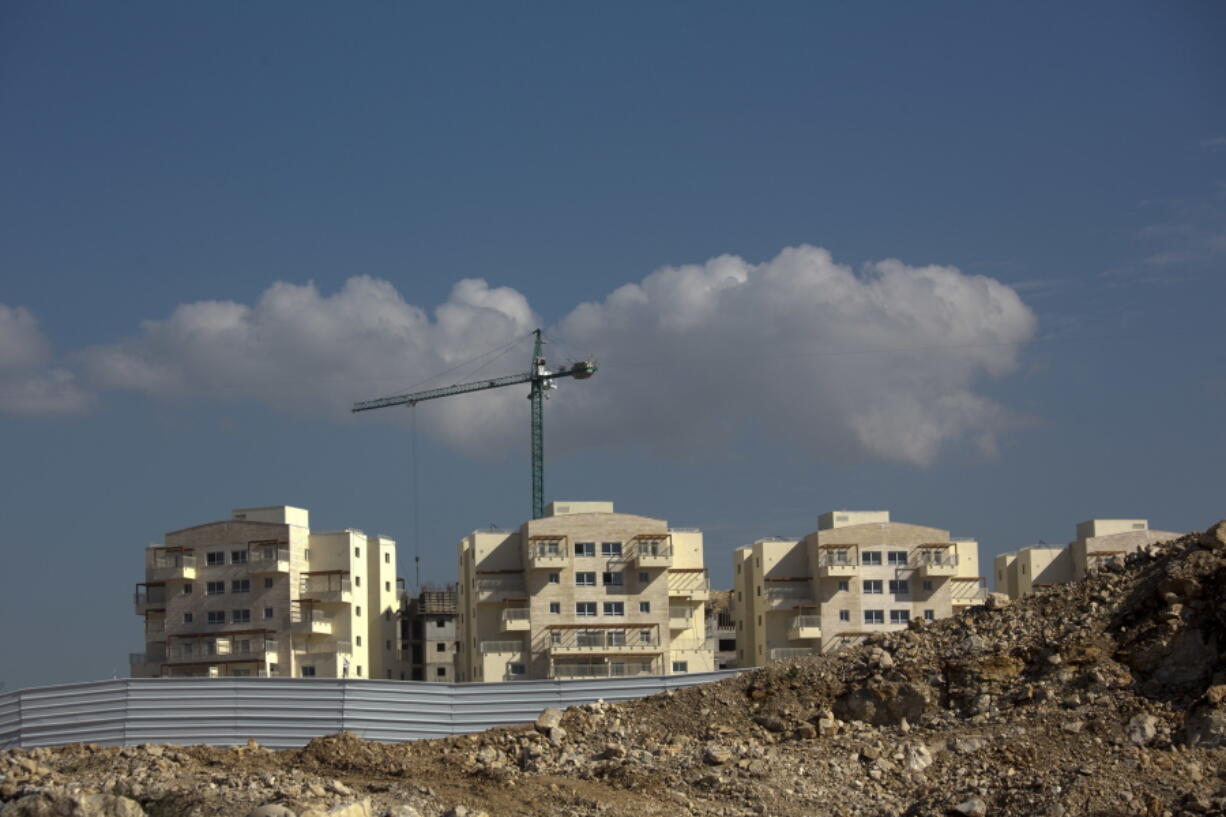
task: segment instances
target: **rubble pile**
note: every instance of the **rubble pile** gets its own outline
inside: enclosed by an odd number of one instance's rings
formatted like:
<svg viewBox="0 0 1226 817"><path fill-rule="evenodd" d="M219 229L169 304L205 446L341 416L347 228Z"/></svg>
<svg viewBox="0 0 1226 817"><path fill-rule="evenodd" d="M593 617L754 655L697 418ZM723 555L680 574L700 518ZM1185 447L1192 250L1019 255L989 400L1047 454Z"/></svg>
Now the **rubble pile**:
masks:
<svg viewBox="0 0 1226 817"><path fill-rule="evenodd" d="M300 750L161 746L111 748L80 746L0 752L0 817L183 815L253 817L463 817L523 815L590 817L801 815L961 815L965 817L1096 815L1226 815L1226 667L1220 650L1226 635L1226 521L1202 534L1192 534L1110 563L1081 582L1045 588L1012 604L998 596L958 617L877 636L834 655L782 662L725 680L619 704L597 704L544 712L535 724L440 740L381 745L344 733L318 738Z"/></svg>

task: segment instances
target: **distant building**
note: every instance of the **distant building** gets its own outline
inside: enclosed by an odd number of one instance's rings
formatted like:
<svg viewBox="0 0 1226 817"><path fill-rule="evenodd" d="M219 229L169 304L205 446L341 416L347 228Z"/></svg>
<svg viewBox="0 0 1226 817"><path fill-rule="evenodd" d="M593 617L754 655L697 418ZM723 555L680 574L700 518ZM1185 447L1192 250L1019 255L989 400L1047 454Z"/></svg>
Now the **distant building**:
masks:
<svg viewBox="0 0 1226 817"><path fill-rule="evenodd" d="M947 530L890 521L889 511L834 511L818 516L818 529L803 539L765 539L734 551L736 644L738 667L758 666L768 661L820 653L858 642L872 633L901 629L913 618L936 620L983 601L985 578L979 575L978 543L970 539L953 539Z"/></svg>
<svg viewBox="0 0 1226 817"><path fill-rule="evenodd" d="M704 633L709 584L704 564L701 531L670 528L664 520L615 512L611 502L557 502L550 504L544 517L526 522L516 531L477 531L461 540L459 572L460 681L495 681L525 679L597 677L711 671L715 662Z"/></svg>
<svg viewBox="0 0 1226 817"><path fill-rule="evenodd" d="M442 589L426 588L413 597L406 596L403 601L401 624L401 634L408 678L417 681L451 682L456 681L458 590L455 584Z"/></svg>
<svg viewBox="0 0 1226 817"><path fill-rule="evenodd" d="M130 656L131 672L136 677L247 676L397 678L401 670L397 625L395 541L383 536L369 536L357 530L312 534L307 510L286 505L234 510L230 519L166 533L163 543L150 545L145 552L145 581L136 586L135 610L144 620L145 652Z"/></svg>
<svg viewBox="0 0 1226 817"><path fill-rule="evenodd" d="M994 564L996 590L1014 599L1029 592L1035 587L1079 580L1111 558L1122 557L1147 545L1176 538L1182 534L1173 532L1150 530L1146 519L1092 519L1076 525L1076 538L1066 547L1036 545L997 555Z"/></svg>
<svg viewBox="0 0 1226 817"><path fill-rule="evenodd" d="M706 622L705 626L707 645L714 655L716 669L728 669L737 667L736 644L736 627L734 618L732 598L734 591L711 591L711 597L706 610Z"/></svg>

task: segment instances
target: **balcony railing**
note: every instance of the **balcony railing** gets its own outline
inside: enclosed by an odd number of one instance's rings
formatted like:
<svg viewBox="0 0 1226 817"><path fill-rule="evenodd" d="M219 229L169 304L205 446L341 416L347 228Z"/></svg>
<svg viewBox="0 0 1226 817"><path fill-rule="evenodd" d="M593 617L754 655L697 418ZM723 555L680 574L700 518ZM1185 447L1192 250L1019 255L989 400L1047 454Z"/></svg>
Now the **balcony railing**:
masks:
<svg viewBox="0 0 1226 817"><path fill-rule="evenodd" d="M681 630L688 629L692 624L694 613L693 608L682 606L670 606L669 611L669 624L671 630Z"/></svg>
<svg viewBox="0 0 1226 817"><path fill-rule="evenodd" d="M647 661L640 662L634 661L629 662L583 663L569 663L565 662L554 664L550 674L553 679L578 678L619 677L658 674L653 662Z"/></svg>
<svg viewBox="0 0 1226 817"><path fill-rule="evenodd" d="M166 604L166 591L164 586L160 585L151 586L147 585L138 585L134 594L134 602L135 612L139 615L144 615L151 609L157 609L164 608Z"/></svg>
<svg viewBox="0 0 1226 817"><path fill-rule="evenodd" d="M297 603L291 603L290 611L291 629L296 632L311 634L332 634L334 625L334 616L327 614L311 605L305 605Z"/></svg>
<svg viewBox="0 0 1226 817"><path fill-rule="evenodd" d="M173 645L170 651L170 657L175 660L206 661L215 659L264 661L268 653L275 653L278 648L278 640L270 638L255 639L214 639L178 642Z"/></svg>
<svg viewBox="0 0 1226 817"><path fill-rule="evenodd" d="M250 548L248 560L249 571L253 573L288 573L290 568L290 551L285 548L279 548L271 546L262 546Z"/></svg>
<svg viewBox="0 0 1226 817"><path fill-rule="evenodd" d="M956 595L951 595L951 604L957 606L962 606L979 604L986 600L989 590L985 587L979 587L969 594L964 592L955 591Z"/></svg>
<svg viewBox="0 0 1226 817"><path fill-rule="evenodd" d="M565 547L565 539L560 538L555 540L532 541L529 545L529 561L530 567L538 568L551 567L561 567L566 565L568 561L568 554Z"/></svg>
<svg viewBox="0 0 1226 817"><path fill-rule="evenodd" d="M673 570L668 573L668 590L670 596L685 598L696 601L704 601L710 598L710 584L705 570L701 571L681 571Z"/></svg>
<svg viewBox="0 0 1226 817"><path fill-rule="evenodd" d="M770 660L784 660L820 654L820 650L813 648L771 648L768 652Z"/></svg>
<svg viewBox="0 0 1226 817"><path fill-rule="evenodd" d="M921 578L938 577L949 577L956 574L958 562L958 557L956 553L946 549L926 547L916 551L912 558L912 562Z"/></svg>
<svg viewBox="0 0 1226 817"><path fill-rule="evenodd" d="M524 652L524 642L520 640L507 640L505 641L481 641L479 650L483 654L516 653Z"/></svg>
<svg viewBox="0 0 1226 817"><path fill-rule="evenodd" d="M790 640L808 640L821 638L821 617L817 615L796 615L790 623L788 636Z"/></svg>
<svg viewBox="0 0 1226 817"><path fill-rule="evenodd" d="M163 581L169 579L194 579L196 575L197 560L193 552L155 550L150 559L149 564L148 579L152 581Z"/></svg>
<svg viewBox="0 0 1226 817"><path fill-rule="evenodd" d="M351 579L347 573L306 574L300 577L299 596L320 602L345 603L351 602Z"/></svg>
<svg viewBox="0 0 1226 817"><path fill-rule="evenodd" d="M672 563L673 550L671 544L667 538L654 539L648 538L637 538L634 543L633 557L638 568L649 568L670 567Z"/></svg>
<svg viewBox="0 0 1226 817"><path fill-rule="evenodd" d="M557 628L551 630L548 646L552 654L567 653L614 652L658 652L660 642L658 634L653 627L637 627L632 625L627 627L582 629L570 628Z"/></svg>
<svg viewBox="0 0 1226 817"><path fill-rule="evenodd" d="M352 655L352 643L348 640L338 640L333 641L319 642L311 642L302 652L308 655Z"/></svg>
<svg viewBox="0 0 1226 817"><path fill-rule="evenodd" d="M525 593L525 586L521 575L515 574L501 576L492 576L480 577L476 579L476 594L478 602L493 601L499 601L512 597L523 597Z"/></svg>

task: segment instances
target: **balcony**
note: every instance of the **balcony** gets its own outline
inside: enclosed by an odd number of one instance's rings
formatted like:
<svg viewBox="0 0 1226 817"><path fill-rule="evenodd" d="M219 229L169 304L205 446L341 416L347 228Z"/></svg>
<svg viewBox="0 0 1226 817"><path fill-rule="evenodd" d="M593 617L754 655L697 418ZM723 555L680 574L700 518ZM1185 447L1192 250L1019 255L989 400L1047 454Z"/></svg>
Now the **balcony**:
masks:
<svg viewBox="0 0 1226 817"><path fill-rule="evenodd" d="M501 630L504 632L515 632L528 631L530 628L530 610L527 608L509 608L503 610L501 614Z"/></svg>
<svg viewBox="0 0 1226 817"><path fill-rule="evenodd" d="M223 661L231 663L248 661L259 662L276 661L278 645L277 639L256 637L252 638L221 638L179 642L174 644L170 651L170 660L177 662L215 663Z"/></svg>
<svg viewBox="0 0 1226 817"><path fill-rule="evenodd" d="M789 640L803 640L820 639L822 635L821 630L821 617L817 615L798 615L793 618L790 624L788 634Z"/></svg>
<svg viewBox="0 0 1226 817"><path fill-rule="evenodd" d="M657 653L661 651L657 634L647 627L630 627L581 629L569 628L555 628L550 631L550 641L548 648L551 656L564 655L579 655L597 653L631 654L636 653Z"/></svg>
<svg viewBox="0 0 1226 817"><path fill-rule="evenodd" d="M569 562L565 538L536 539L534 536L529 542L528 559L528 565L530 569L557 569L565 567Z"/></svg>
<svg viewBox="0 0 1226 817"><path fill-rule="evenodd" d="M288 573L290 569L290 553L289 549L268 546L250 548L248 558L248 571L253 574L267 574Z"/></svg>
<svg viewBox="0 0 1226 817"><path fill-rule="evenodd" d="M136 615L145 615L152 610L164 610L166 605L166 591L164 585L155 585L137 584L134 596L134 606Z"/></svg>
<svg viewBox="0 0 1226 817"><path fill-rule="evenodd" d="M834 578L851 578L858 575L860 566L857 549L851 548L829 548L820 550L818 557L818 576L823 579Z"/></svg>
<svg viewBox="0 0 1226 817"><path fill-rule="evenodd" d="M573 679L619 677L628 677L659 674L654 661L611 661L607 662L557 662L551 667L549 677L553 679Z"/></svg>
<svg viewBox="0 0 1226 817"><path fill-rule="evenodd" d="M769 661L784 660L819 655L821 651L816 648L772 648L768 650Z"/></svg>
<svg viewBox="0 0 1226 817"><path fill-rule="evenodd" d="M352 602L351 580L347 571L333 571L329 572L306 573L300 577L299 592L300 598L320 603L335 604L347 604Z"/></svg>
<svg viewBox="0 0 1226 817"><path fill-rule="evenodd" d="M813 605L813 600L808 581L802 581L793 583L766 584L764 588L765 607L769 610L791 609L803 605Z"/></svg>
<svg viewBox="0 0 1226 817"><path fill-rule="evenodd" d="M169 580L193 580L196 576L196 557L191 551L154 549L147 571L147 578L150 583L161 582Z"/></svg>
<svg viewBox="0 0 1226 817"><path fill-rule="evenodd" d="M524 642L521 640L506 640L504 641L483 641L479 642L479 652L482 654L518 654L524 652Z"/></svg>
<svg viewBox="0 0 1226 817"><path fill-rule="evenodd" d="M299 651L302 656L344 656L352 654L352 643L348 640L336 640L334 641L311 642L303 649Z"/></svg>
<svg viewBox="0 0 1226 817"><path fill-rule="evenodd" d="M635 538L634 559L636 568L640 569L663 568L669 568L672 564L672 548L668 538Z"/></svg>
<svg viewBox="0 0 1226 817"><path fill-rule="evenodd" d="M673 606L669 608L669 628L673 631L681 631L692 627L694 609L690 607L679 607Z"/></svg>
<svg viewBox="0 0 1226 817"><path fill-rule="evenodd" d="M687 599L691 601L708 601L710 596L710 587L708 578L705 570L671 570L668 574L668 589L670 597Z"/></svg>
<svg viewBox="0 0 1226 817"><path fill-rule="evenodd" d="M331 635L334 630L334 616L329 615L311 605L291 603L291 632L313 635Z"/></svg>
<svg viewBox="0 0 1226 817"><path fill-rule="evenodd" d="M917 569L920 579L953 577L957 573L958 558L957 554L950 551L950 546L942 545L922 545L913 558L913 566Z"/></svg>
<svg viewBox="0 0 1226 817"><path fill-rule="evenodd" d="M958 582L955 582L950 601L953 608L962 608L982 604L986 601L989 590L985 587L976 587L972 590L966 591L959 589Z"/></svg>
<svg viewBox="0 0 1226 817"><path fill-rule="evenodd" d="M525 585L521 574L515 573L498 576L477 577L475 590L477 602L500 602L512 598L517 598L521 599L526 597Z"/></svg>

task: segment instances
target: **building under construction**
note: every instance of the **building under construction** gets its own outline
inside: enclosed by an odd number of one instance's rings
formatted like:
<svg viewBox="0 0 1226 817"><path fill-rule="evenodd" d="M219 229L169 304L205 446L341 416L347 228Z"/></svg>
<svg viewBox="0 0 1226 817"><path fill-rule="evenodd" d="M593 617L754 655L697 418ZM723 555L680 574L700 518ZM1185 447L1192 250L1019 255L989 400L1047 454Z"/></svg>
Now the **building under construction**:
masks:
<svg viewBox="0 0 1226 817"><path fill-rule="evenodd" d="M453 584L442 588L427 585L415 596L406 596L402 599L401 618L401 636L402 650L407 666L408 680L450 682L456 679L455 663L457 647L456 623L458 600L457 586Z"/></svg>

